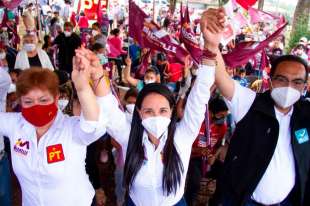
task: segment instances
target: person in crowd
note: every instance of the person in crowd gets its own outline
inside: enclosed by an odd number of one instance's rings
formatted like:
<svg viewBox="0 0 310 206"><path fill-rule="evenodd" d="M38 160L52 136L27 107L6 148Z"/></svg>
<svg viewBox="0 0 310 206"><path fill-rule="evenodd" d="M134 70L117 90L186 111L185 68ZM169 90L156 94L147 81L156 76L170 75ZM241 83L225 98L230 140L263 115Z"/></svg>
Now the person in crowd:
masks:
<svg viewBox="0 0 310 206"><path fill-rule="evenodd" d="M139 46L137 41L135 40L133 40L133 44L130 44L128 51L129 51L129 57L130 57L132 62L132 66L131 70L134 74L135 73L136 69L140 64L141 63L140 60L141 55L142 57L141 51L142 53L141 49L142 50L140 46Z"/></svg>
<svg viewBox="0 0 310 206"><path fill-rule="evenodd" d="M165 82L165 77L164 73L167 69L168 66L169 68L169 63L167 59L165 54L163 53L158 53L156 57L156 68L158 68L160 76L160 82L165 83L166 81Z"/></svg>
<svg viewBox="0 0 310 206"><path fill-rule="evenodd" d="M72 77L81 105L82 114L79 118L64 116L57 106L59 100L58 79L55 73L47 69L37 68L33 68L23 71L19 77L16 86L17 95L21 103L22 109L22 113L0 113L0 121L8 123L0 125L0 133L8 137L11 143L11 154L14 172L18 178L22 191L22 204L26 206L43 205L57 205L61 206L74 205L83 205L88 206L92 203L95 193L90 183L86 174L84 161L86 154L86 146L96 140L104 134L105 130L102 125L106 124L99 106L96 100L96 95L100 97L106 95L102 89L104 82L100 80L102 76L102 70L95 71L90 68L80 66L84 60L82 55L78 54L74 60L74 69L72 73ZM92 88L89 83L91 80L96 87Z"/></svg>
<svg viewBox="0 0 310 206"><path fill-rule="evenodd" d="M308 54L307 56L306 46L303 44L298 44L293 50L292 54L297 56L305 60L306 62L308 59Z"/></svg>
<svg viewBox="0 0 310 206"><path fill-rule="evenodd" d="M85 14L84 11L81 11L79 16L78 25L80 29L80 32L83 33L87 31L89 26L88 18Z"/></svg>
<svg viewBox="0 0 310 206"><path fill-rule="evenodd" d="M115 62L117 66L118 73L120 80L121 83L122 79L122 62L123 56L127 54L127 52L123 50L122 40L120 36L120 30L118 29L114 29L109 33L112 34L108 37L107 42L109 49L108 57L115 60Z"/></svg>
<svg viewBox="0 0 310 206"><path fill-rule="evenodd" d="M99 99L101 109L109 119L107 127L107 131L121 145L126 157L124 173L124 184L128 194L126 202L126 205L186 205L185 201L183 197L185 181L192 145L199 131L202 122L204 118L205 106L209 99L210 95L210 88L213 83L216 62L212 58L204 56L198 74L196 82L188 98L184 116L180 123L176 124L177 119L174 98L169 89L163 85L155 83L145 86L138 96L134 111L132 123L131 124L126 120L126 116L119 108L116 98L111 94L107 94L106 96ZM214 32L210 32L207 28L204 14L201 21L202 32L205 40L205 49L209 52L216 51L220 40L219 32L224 28L224 24L217 25L218 30ZM91 65L98 64L98 58L94 55L89 55L89 63L85 64L84 67ZM109 87L105 87L106 93L109 93ZM150 181L145 181L146 177Z"/></svg>
<svg viewBox="0 0 310 206"><path fill-rule="evenodd" d="M9 69L13 69L15 64L16 58L17 52L18 54L17 50L12 47L8 44L8 40L0 40L0 49L1 51L0 56L2 59L0 57L0 61L1 60L4 60L3 57L4 55Z"/></svg>
<svg viewBox="0 0 310 206"><path fill-rule="evenodd" d="M10 164L8 158L8 156L5 151L4 139L2 135L3 133L0 132L0 169L1 173L0 178L0 186L1 190L0 197L0 205L4 205L11 206L12 204L11 187L11 183L10 178L11 180L10 171ZM6 108L6 102L7 94L9 90L11 83L11 79L7 71L0 66L0 112L5 112ZM6 120L2 120L2 125L5 125Z"/></svg>
<svg viewBox="0 0 310 206"><path fill-rule="evenodd" d="M149 66L148 69L146 69L144 76L143 81L135 78L131 76L131 60L130 58L126 58L126 66L124 71L124 75L125 81L129 83L129 85L134 87L140 92L143 88L145 85L157 82L157 74L155 69L154 66Z"/></svg>
<svg viewBox="0 0 310 206"><path fill-rule="evenodd" d="M37 47L38 42L38 38L34 32L31 32L23 36L23 46L22 50L19 51L16 57L16 60L14 68L22 69L23 70L28 69L31 67L38 67L47 68L51 70L55 70L46 52L40 48Z"/></svg>
<svg viewBox="0 0 310 206"><path fill-rule="evenodd" d="M99 23L97 22L96 22L92 24L92 37L94 38L94 42L97 43L103 44L102 45L105 49L106 47L107 42L107 38L106 34L103 34Z"/></svg>
<svg viewBox="0 0 310 206"><path fill-rule="evenodd" d="M238 81L240 85L244 87L248 87L249 85L249 83L247 79L246 78L246 70L243 68L238 68L237 70L237 74L232 78L237 81Z"/></svg>
<svg viewBox="0 0 310 206"><path fill-rule="evenodd" d="M166 68L164 72L165 79L167 87L173 92L175 92L179 83L182 81L183 77L183 72L185 69L183 65L179 63L171 63Z"/></svg>
<svg viewBox="0 0 310 206"><path fill-rule="evenodd" d="M68 22L67 21L64 25L64 32L60 33L55 39L53 42L53 45L57 45L59 50L58 53L59 70L65 71L70 74L71 74L73 66L72 64L72 60L75 55L75 50L81 46L81 40L79 36L74 32L73 31L73 27L72 23Z"/></svg>
<svg viewBox="0 0 310 206"><path fill-rule="evenodd" d="M124 98L124 103L125 111L127 118L127 119L131 124L132 120L133 114L138 94L138 90L135 88L131 88L125 93Z"/></svg>
<svg viewBox="0 0 310 206"><path fill-rule="evenodd" d="M247 206L252 205L256 206L263 205L279 205L284 206L291 205L296 206L305 205L304 200L309 199L309 195L305 193L306 183L309 178L310 156L310 145L309 136L310 126L309 111L310 107L309 102L301 100L301 95L305 88L309 69L307 63L299 57L290 55L281 56L273 62L270 74L270 90L262 94L258 95L250 89L241 86L230 78L226 72L223 60L218 50L217 60L218 66L216 73L216 85L227 101L229 109L236 123L236 128L232 137L224 165L225 173L222 174L217 183L217 191L218 205L228 206L237 205ZM212 20L214 16L221 16L225 18L224 11L220 9L209 9L207 13L209 25L215 26L219 22Z"/></svg>
<svg viewBox="0 0 310 206"><path fill-rule="evenodd" d="M304 96L307 101L310 101L310 74L308 74L307 87L307 88L304 93Z"/></svg>

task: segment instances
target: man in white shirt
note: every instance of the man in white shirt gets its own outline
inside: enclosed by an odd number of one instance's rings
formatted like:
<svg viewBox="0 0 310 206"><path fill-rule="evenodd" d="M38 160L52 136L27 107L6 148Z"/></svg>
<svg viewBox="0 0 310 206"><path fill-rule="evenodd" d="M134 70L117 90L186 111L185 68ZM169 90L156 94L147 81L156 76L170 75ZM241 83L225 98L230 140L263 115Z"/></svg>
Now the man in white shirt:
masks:
<svg viewBox="0 0 310 206"><path fill-rule="evenodd" d="M259 95L249 89L242 87L231 79L225 70L225 66L221 55L217 55L218 67L216 71L216 85L225 98L236 123L236 128L225 160L224 171L217 185L217 197L219 201L218 205L229 206L262 206L266 205L289 206L296 206L305 205L304 200L310 194L305 194L306 183L309 178L310 156L310 145L309 141L310 127L310 104L300 98L306 87L306 81L308 74L308 66L306 62L298 57L290 55L282 56L273 62L270 74L271 78L270 85L271 90ZM222 10L209 10L210 22L212 21L212 16L224 15Z"/></svg>
<svg viewBox="0 0 310 206"><path fill-rule="evenodd" d="M11 205L10 178L9 168L9 164L7 156L4 150L4 140L2 135L0 133L0 186L0 205L4 205L9 206ZM11 83L11 79L8 73L1 66L0 68L0 112L1 112L5 111L6 105L6 97Z"/></svg>

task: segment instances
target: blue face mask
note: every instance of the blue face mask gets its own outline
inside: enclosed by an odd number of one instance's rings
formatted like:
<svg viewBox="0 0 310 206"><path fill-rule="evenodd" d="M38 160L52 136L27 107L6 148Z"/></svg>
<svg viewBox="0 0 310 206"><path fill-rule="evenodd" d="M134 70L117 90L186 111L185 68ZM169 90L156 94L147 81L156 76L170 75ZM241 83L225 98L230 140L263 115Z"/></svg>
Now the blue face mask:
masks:
<svg viewBox="0 0 310 206"><path fill-rule="evenodd" d="M218 119L214 119L214 123L217 125L223 125L226 121L226 117L225 117Z"/></svg>
<svg viewBox="0 0 310 206"><path fill-rule="evenodd" d="M102 65L104 65L108 63L108 58L103 54L97 54L98 59L99 58L101 66Z"/></svg>

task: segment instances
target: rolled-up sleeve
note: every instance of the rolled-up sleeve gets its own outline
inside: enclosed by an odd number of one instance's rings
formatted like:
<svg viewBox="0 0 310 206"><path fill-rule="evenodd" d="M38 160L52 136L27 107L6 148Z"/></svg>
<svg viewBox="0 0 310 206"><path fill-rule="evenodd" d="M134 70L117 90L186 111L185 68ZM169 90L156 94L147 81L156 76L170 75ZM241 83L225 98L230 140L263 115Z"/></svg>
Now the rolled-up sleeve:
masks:
<svg viewBox="0 0 310 206"><path fill-rule="evenodd" d="M99 103L100 107L104 114L108 119L107 124L107 130L108 134L114 138L119 144L123 145L127 145L129 137L129 135L131 127L130 123L127 120L125 114L119 107L119 103L116 98L112 93L109 94L103 97L98 98Z"/></svg>
<svg viewBox="0 0 310 206"><path fill-rule="evenodd" d="M203 65L201 65L198 72L197 78L187 100L184 115L177 128L177 132L182 135L175 135L175 141L181 145L187 145L191 146L198 134L205 116L206 106L210 98L210 89L214 82L215 78L215 67Z"/></svg>
<svg viewBox="0 0 310 206"><path fill-rule="evenodd" d="M73 127L73 131L74 137L78 139L78 141L82 144L88 145L95 141L101 137L106 133L106 129L108 120L100 106L100 102L98 98L97 101L98 105L99 103L99 114L98 121L92 121L86 120L82 112L81 116L79 118L78 125L77 125Z"/></svg>
<svg viewBox="0 0 310 206"><path fill-rule="evenodd" d="M256 97L256 93L250 89L242 86L236 81L234 81L235 86L233 97L231 101L225 98L225 101L233 117L233 120L237 123L244 117L249 110L254 101L255 97Z"/></svg>

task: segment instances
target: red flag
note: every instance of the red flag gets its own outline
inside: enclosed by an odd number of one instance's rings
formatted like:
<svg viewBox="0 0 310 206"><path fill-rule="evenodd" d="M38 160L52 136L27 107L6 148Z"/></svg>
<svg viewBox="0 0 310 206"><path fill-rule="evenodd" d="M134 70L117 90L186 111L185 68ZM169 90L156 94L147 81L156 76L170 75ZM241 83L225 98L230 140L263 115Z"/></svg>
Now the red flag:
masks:
<svg viewBox="0 0 310 206"><path fill-rule="evenodd" d="M3 27L7 27L7 23L8 19L7 12L5 9L3 15L1 25L0 27L2 28Z"/></svg>
<svg viewBox="0 0 310 206"><path fill-rule="evenodd" d="M226 65L230 67L234 67L245 64L249 61L249 59L253 58L255 54L259 52L263 49L280 34L284 29L286 27L287 23L283 25L271 35L263 41L261 42L243 42L238 44L231 52L224 55L223 55Z"/></svg>
<svg viewBox="0 0 310 206"><path fill-rule="evenodd" d="M149 65L149 61L148 61L151 54L151 50L148 50L147 53L144 54L141 58L141 62L135 74L136 78L141 79L143 78L146 71Z"/></svg>
<svg viewBox="0 0 310 206"><path fill-rule="evenodd" d="M143 48L148 48L159 51L165 53L170 62L177 62L184 63L184 60L188 53L185 49L180 46L178 42L174 39L165 31L160 29L160 28L152 19L152 18L145 14L143 10L142 10L131 0L129 2L129 36L138 41L139 45Z"/></svg>
<svg viewBox="0 0 310 206"><path fill-rule="evenodd" d="M102 8L101 4L101 0L98 1L97 10L97 21L101 26L103 23L103 18L102 10L101 6Z"/></svg>
<svg viewBox="0 0 310 206"><path fill-rule="evenodd" d="M73 11L70 18L70 22L72 23L74 27L77 25L76 19L76 15L74 11Z"/></svg>
<svg viewBox="0 0 310 206"><path fill-rule="evenodd" d="M258 0L236 0L237 3L247 10L254 5L257 1Z"/></svg>
<svg viewBox="0 0 310 206"><path fill-rule="evenodd" d="M183 17L182 7L181 5L181 11L180 9L181 17L181 23L180 40L184 45L185 47L189 52L192 58L197 65L198 65L201 59L202 54L202 50L200 48L198 40L197 40L195 35L190 26L190 19L189 15L188 6L186 6L185 13Z"/></svg>

